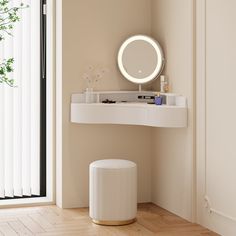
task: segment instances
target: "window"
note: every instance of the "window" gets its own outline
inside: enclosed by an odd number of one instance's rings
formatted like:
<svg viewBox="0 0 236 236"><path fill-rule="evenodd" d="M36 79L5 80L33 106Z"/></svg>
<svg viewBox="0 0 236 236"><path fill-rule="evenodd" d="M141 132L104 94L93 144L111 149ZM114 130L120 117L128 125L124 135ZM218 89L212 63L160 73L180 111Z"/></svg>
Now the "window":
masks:
<svg viewBox="0 0 236 236"><path fill-rule="evenodd" d="M12 36L5 33L5 40L0 42L0 59L5 58L14 58L14 63L13 65L14 71L8 75L14 82L13 88L5 83L0 83L0 199L46 196L46 21L45 8L46 0L23 0L24 4L30 6L23 9L19 10L20 21L15 23L12 32ZM9 0L9 8L19 6L22 0Z"/></svg>

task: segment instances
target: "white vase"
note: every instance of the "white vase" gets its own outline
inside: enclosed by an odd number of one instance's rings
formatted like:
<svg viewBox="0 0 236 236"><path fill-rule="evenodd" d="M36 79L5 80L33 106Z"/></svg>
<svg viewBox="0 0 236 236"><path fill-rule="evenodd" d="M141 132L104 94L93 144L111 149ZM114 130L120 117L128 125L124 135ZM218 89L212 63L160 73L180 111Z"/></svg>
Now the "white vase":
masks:
<svg viewBox="0 0 236 236"><path fill-rule="evenodd" d="M94 101L94 99L93 88L86 88L85 93L85 102L88 103L93 103Z"/></svg>

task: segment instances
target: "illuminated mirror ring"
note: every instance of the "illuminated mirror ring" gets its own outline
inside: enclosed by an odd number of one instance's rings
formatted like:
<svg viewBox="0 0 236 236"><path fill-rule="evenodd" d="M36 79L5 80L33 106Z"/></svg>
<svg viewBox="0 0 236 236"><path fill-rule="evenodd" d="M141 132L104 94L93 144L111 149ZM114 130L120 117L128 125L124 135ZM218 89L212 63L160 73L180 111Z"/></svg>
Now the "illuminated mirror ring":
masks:
<svg viewBox="0 0 236 236"><path fill-rule="evenodd" d="M149 82L157 78L161 73L164 67L164 55L160 45L156 40L148 36L142 35L136 35L131 37L124 41L119 50L118 55L118 66L123 76L128 80L134 83L139 84L144 84ZM138 73L142 74L142 62L150 70L145 72L147 73L142 77ZM125 57L129 58L127 63L125 65ZM149 52L149 56L145 51L146 48ZM133 70L131 74L131 69ZM154 59L155 56L155 61Z"/></svg>

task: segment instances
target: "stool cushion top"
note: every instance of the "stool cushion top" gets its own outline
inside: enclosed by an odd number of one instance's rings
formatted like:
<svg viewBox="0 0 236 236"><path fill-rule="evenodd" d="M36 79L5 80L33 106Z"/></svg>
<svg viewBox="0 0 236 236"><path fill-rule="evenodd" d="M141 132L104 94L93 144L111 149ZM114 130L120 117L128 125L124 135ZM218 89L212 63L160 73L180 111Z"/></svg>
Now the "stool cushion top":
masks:
<svg viewBox="0 0 236 236"><path fill-rule="evenodd" d="M94 168L111 169L116 169L131 168L136 167L136 164L133 162L128 160L116 159L104 159L106 160L101 160L95 161L90 164L90 166Z"/></svg>

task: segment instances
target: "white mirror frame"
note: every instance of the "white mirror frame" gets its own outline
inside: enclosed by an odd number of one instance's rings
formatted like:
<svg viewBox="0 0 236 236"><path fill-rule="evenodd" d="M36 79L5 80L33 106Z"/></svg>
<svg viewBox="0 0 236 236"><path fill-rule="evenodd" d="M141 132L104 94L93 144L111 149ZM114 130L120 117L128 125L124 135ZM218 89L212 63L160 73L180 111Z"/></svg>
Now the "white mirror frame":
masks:
<svg viewBox="0 0 236 236"><path fill-rule="evenodd" d="M164 61L165 63L164 56L164 55L160 45L159 44L156 40L148 36L144 35L136 35L134 36L133 36L124 41L124 42L121 46L118 53L118 66L123 76L128 80L134 83L139 84L144 84L149 82L157 78L161 73L164 67ZM141 40L145 41L149 43L153 46L156 51L158 60L157 59L157 64L155 69L153 72L153 73L146 77L141 79L136 78L127 73L124 67L122 62L122 58L125 48L131 43L137 40Z"/></svg>

